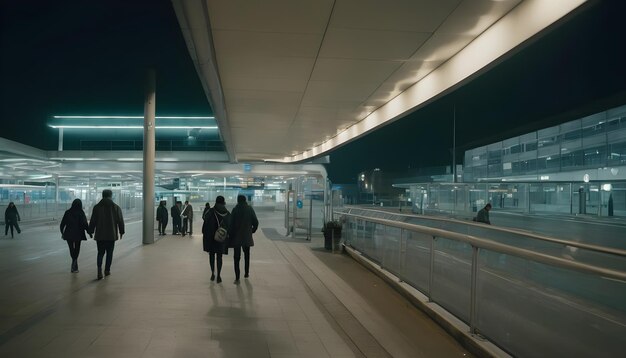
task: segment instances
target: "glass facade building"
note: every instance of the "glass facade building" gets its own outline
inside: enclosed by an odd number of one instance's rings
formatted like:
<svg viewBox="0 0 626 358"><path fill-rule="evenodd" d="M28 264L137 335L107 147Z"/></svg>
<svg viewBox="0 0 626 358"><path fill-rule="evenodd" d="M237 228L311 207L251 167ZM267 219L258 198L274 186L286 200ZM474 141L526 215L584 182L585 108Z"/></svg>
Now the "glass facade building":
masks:
<svg viewBox="0 0 626 358"><path fill-rule="evenodd" d="M569 122L470 150L465 152L464 173L464 182L497 181L521 181L546 180L571 181L580 178L558 174L591 169L612 168L613 179L626 179L626 117L626 105ZM593 181L593 173L588 173Z"/></svg>

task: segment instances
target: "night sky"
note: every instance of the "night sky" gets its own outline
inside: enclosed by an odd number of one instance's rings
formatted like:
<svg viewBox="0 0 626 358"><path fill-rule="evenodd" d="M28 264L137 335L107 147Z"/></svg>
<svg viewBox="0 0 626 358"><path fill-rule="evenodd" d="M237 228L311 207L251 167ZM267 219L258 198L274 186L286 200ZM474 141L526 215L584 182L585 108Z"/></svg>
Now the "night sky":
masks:
<svg viewBox="0 0 626 358"><path fill-rule="evenodd" d="M57 133L46 126L47 119L54 114L143 114L143 72L146 67L157 69L157 114L162 115L206 115L212 113L182 37L171 3L167 0L99 1L23 1L1 1L0 16L1 45L0 68L0 136L44 149L56 149ZM623 24L626 1L594 1L554 28L484 74L408 116L332 152L328 169L331 180L336 183L355 183L358 171L377 167L385 171L405 171L409 168L448 165L452 160L452 121L455 106L457 123L457 161L461 161L464 150L577 118L626 103L626 28Z"/></svg>

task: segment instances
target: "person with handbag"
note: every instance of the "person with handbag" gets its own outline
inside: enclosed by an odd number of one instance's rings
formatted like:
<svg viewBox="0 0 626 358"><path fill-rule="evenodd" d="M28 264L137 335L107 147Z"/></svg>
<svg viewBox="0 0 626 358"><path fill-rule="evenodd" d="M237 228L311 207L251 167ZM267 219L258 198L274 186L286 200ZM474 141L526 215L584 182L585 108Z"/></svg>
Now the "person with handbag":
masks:
<svg viewBox="0 0 626 358"><path fill-rule="evenodd" d="M253 208L247 204L245 195L238 195L237 200L237 204L233 210L231 216L231 220L228 231L228 247L234 248L234 267L236 279L234 283L239 285L240 273L240 268L239 264L241 256L242 249L244 253L244 277L249 278L250 262L250 248L255 245L252 235L257 230L259 223Z"/></svg>
<svg viewBox="0 0 626 358"><path fill-rule="evenodd" d="M70 209L66 210L60 224L60 230L62 234L62 239L67 242L72 260L71 269L71 273L79 273L77 261L80 251L81 241L87 240L86 239L85 231L92 237L93 237L92 233L90 232L86 216L82 207L82 201L79 199L75 199L72 203Z"/></svg>
<svg viewBox="0 0 626 358"><path fill-rule="evenodd" d="M211 281L217 280L216 283L221 283L222 255L225 254L226 247L225 243L230 214L225 205L225 200L223 196L217 196L215 205L206 212L202 228L203 238L203 250L209 253L209 260L211 271ZM215 274L216 269L215 264L217 260L217 277Z"/></svg>

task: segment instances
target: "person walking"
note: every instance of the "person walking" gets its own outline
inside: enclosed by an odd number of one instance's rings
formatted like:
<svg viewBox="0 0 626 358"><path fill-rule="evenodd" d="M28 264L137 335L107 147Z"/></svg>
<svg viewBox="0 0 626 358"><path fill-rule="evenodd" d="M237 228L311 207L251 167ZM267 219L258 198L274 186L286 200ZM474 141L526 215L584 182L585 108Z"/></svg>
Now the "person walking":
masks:
<svg viewBox="0 0 626 358"><path fill-rule="evenodd" d="M158 225L159 235L166 235L166 229L168 221L168 212L166 206L166 200L161 200L160 203L156 213L156 220L158 221Z"/></svg>
<svg viewBox="0 0 626 358"><path fill-rule="evenodd" d="M203 238L203 247L204 251L209 253L209 260L211 271L211 281L216 280L217 283L221 283L222 255L225 254L225 242L216 240L216 231L221 227L227 230L230 214L225 205L225 200L223 196L217 196L214 207L209 209L206 213L202 228ZM216 270L215 264L217 260L217 279L215 274Z"/></svg>
<svg viewBox="0 0 626 358"><path fill-rule="evenodd" d="M183 227L182 232L184 237L188 232L190 236L191 235L193 234L193 208L189 201L185 201L185 202L181 215L183 223Z"/></svg>
<svg viewBox="0 0 626 358"><path fill-rule="evenodd" d="M483 209L479 210L476 216L473 220L473 221L485 223L491 225L489 216L489 212L493 206L489 203L487 203L484 207Z"/></svg>
<svg viewBox="0 0 626 358"><path fill-rule="evenodd" d="M114 247L117 240L122 238L125 232L124 222L121 208L112 201L112 191L106 188L102 193L102 200L93 207L92 214L90 219L88 232L95 233L95 239L97 243L97 277L99 280L103 278L102 271L102 264L103 258L106 252L106 261L104 274L109 277L110 273Z"/></svg>
<svg viewBox="0 0 626 358"><path fill-rule="evenodd" d="M22 220L16 207L14 202L10 202L5 212L5 236L7 236L10 228L12 238L14 238L14 227L19 235L21 232L18 222Z"/></svg>
<svg viewBox="0 0 626 358"><path fill-rule="evenodd" d="M178 234L180 230L180 226L179 221L180 223L180 217L181 213L178 205L179 201L176 201L174 205L171 208L170 213L172 218L173 224L173 228L172 235L176 235Z"/></svg>
<svg viewBox="0 0 626 358"><path fill-rule="evenodd" d="M71 268L71 272L75 273L79 272L77 260L80 252L81 241L87 240L86 239L85 231L92 237L93 237L89 229L87 219L82 206L82 201L79 199L75 199L72 203L70 209L66 210L60 224L60 229L63 239L67 242L72 260Z"/></svg>
<svg viewBox="0 0 626 358"><path fill-rule="evenodd" d="M253 208L247 204L245 195L238 195L237 200L237 204L231 214L231 220L228 231L229 236L228 243L228 247L234 248L234 256L235 284L239 284L240 276L240 268L239 264L241 255L242 248L244 253L244 277L249 278L250 260L250 249L254 244L252 234L256 232L259 223Z"/></svg>

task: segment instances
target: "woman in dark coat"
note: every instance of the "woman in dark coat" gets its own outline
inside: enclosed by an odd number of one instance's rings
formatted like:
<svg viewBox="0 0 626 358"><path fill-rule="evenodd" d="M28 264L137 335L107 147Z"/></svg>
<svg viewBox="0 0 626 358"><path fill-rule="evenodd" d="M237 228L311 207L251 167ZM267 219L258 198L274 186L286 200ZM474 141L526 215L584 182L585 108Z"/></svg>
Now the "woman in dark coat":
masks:
<svg viewBox="0 0 626 358"><path fill-rule="evenodd" d="M21 219L14 202L10 202L5 212L5 237L8 233L9 228L10 226L12 238L14 237L14 226L16 229L18 234L20 234L21 230L18 223Z"/></svg>
<svg viewBox="0 0 626 358"><path fill-rule="evenodd" d="M237 199L237 203L231 215L231 220L228 231L229 231L228 246L234 248L234 266L236 279L234 283L239 285L240 271L239 263L241 256L242 248L244 253L244 277L249 277L250 259L250 247L255 246L252 235L257 229L259 223L253 208L247 204L246 197L242 195L238 195Z"/></svg>
<svg viewBox="0 0 626 358"><path fill-rule="evenodd" d="M203 237L203 250L209 253L209 261L212 274L211 277L211 281L216 280L215 269L215 262L217 258L217 283L221 283L222 256L225 252L225 242L219 242L214 239L216 230L221 226L227 229L230 214L225 206L225 200L223 196L217 196L215 205L206 212L202 229Z"/></svg>
<svg viewBox="0 0 626 358"><path fill-rule="evenodd" d="M60 225L60 230L62 234L62 238L67 242L72 260L71 271L73 273L79 272L77 261L80 250L81 241L86 240L85 232L88 232L92 236L89 232L87 219L82 207L82 201L79 199L75 199L72 203L72 207L65 212Z"/></svg>

